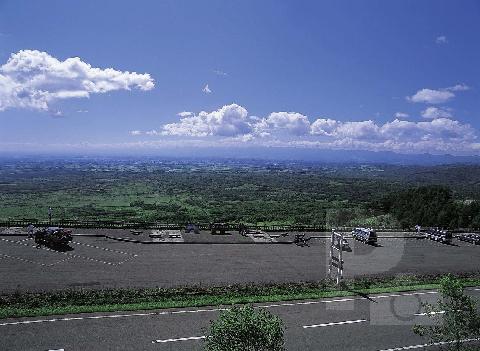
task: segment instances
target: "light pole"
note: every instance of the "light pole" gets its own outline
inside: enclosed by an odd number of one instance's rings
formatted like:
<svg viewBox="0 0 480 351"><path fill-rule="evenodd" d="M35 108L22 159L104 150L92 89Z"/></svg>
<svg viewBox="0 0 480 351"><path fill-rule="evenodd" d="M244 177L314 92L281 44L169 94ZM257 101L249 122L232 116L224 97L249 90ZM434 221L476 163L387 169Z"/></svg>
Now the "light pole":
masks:
<svg viewBox="0 0 480 351"><path fill-rule="evenodd" d="M51 225L52 219L52 209L50 206L48 210L49 221L49 225Z"/></svg>

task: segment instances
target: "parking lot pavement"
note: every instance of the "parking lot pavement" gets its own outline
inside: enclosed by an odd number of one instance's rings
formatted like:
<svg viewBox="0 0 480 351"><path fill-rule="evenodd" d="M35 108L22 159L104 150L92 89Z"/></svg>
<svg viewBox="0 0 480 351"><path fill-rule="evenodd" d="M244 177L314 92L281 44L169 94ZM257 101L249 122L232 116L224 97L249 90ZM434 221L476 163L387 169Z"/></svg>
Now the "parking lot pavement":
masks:
<svg viewBox="0 0 480 351"><path fill-rule="evenodd" d="M269 244L255 244L245 245L240 242L233 244L193 244L185 243L149 245L112 240L102 237L88 237L76 236L69 249L61 251L36 246L34 241L23 236L0 236L0 258L3 266L0 271L1 291L61 289L76 287L167 287L197 284L215 285L245 283L315 281L326 277L330 240L323 238L308 240L308 246ZM379 238L379 246L372 246L348 239L352 251L344 253L345 267L345 277L351 277L378 274L469 272L477 271L480 258L480 246L458 241L452 246L424 239ZM252 240L236 234L239 240ZM196 235L192 233L185 236L185 240ZM95 234L94 229L88 234ZM217 236L223 238L232 236Z"/></svg>

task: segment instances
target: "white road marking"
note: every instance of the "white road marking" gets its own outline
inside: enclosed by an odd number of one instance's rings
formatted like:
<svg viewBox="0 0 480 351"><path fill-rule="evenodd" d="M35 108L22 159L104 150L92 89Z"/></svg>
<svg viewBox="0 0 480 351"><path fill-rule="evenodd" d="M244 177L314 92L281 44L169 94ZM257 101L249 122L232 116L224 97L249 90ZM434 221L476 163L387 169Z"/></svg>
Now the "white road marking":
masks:
<svg viewBox="0 0 480 351"><path fill-rule="evenodd" d="M2 257L3 258L13 259L28 263L35 264L42 266L47 266L47 265L43 263L30 260L15 256L5 255L7 254L1 254L0 252L0 254Z"/></svg>
<svg viewBox="0 0 480 351"><path fill-rule="evenodd" d="M155 312L143 313L122 314L108 315L88 316L84 317L72 317L58 318L35 320L27 320L23 321L11 322L0 323L0 326L7 326L27 324L38 323L58 322L63 321L91 320L92 319L110 319L121 318L136 317L155 316L176 314L189 313L209 312L222 311L229 310L225 308L218 308L216 309L187 310Z"/></svg>
<svg viewBox="0 0 480 351"><path fill-rule="evenodd" d="M400 347L387 349L377 350L380 351L398 351L414 349L423 348L434 346L440 346L455 343L452 341L448 342L440 342L428 344L415 345ZM480 341L480 338L477 338L473 339L464 339L460 341L463 343L473 342L476 341Z"/></svg>
<svg viewBox="0 0 480 351"><path fill-rule="evenodd" d="M207 337L205 336L194 336L192 337L185 337L173 339L169 339L157 340L152 341L152 343L165 343L182 341L199 340L204 339Z"/></svg>
<svg viewBox="0 0 480 351"><path fill-rule="evenodd" d="M105 251L117 253L131 256L136 257L139 255L135 254L126 252L113 249L105 248L97 246L84 243L80 242L72 241L71 244L86 246L86 247L98 249Z"/></svg>
<svg viewBox="0 0 480 351"><path fill-rule="evenodd" d="M322 327L333 326L338 325L353 324L360 323L368 321L364 319L360 319L358 320L354 320L338 322L322 323L323 324L309 325L303 326L304 329Z"/></svg>
<svg viewBox="0 0 480 351"><path fill-rule="evenodd" d="M419 313L413 314L416 316L423 316L430 315L443 314L446 312L444 311L439 311L435 312L423 313Z"/></svg>
<svg viewBox="0 0 480 351"><path fill-rule="evenodd" d="M27 320L21 321L0 323L0 326L9 326L36 323L44 323L53 322L70 321L96 319L104 319L125 318L134 317L155 316L168 315L192 313L216 312L229 310L229 308L221 308L183 310L171 311L150 312L146 313L117 314L113 315L104 315L80 317L71 317L36 320ZM359 298L355 298L311 301L307 301L292 303L284 303L264 305L259 305L255 307L262 308L287 307L293 306L312 305L325 303L342 302L357 300L369 300L366 298L363 297ZM432 291L427 292L423 292L399 294L386 295L372 296L371 299L405 296L410 296L430 294L436 294L439 292Z"/></svg>
<svg viewBox="0 0 480 351"><path fill-rule="evenodd" d="M56 350L51 349L47 351L64 351L64 349L54 349Z"/></svg>
<svg viewBox="0 0 480 351"><path fill-rule="evenodd" d="M60 254L74 258L78 258L86 260L104 264L112 266L120 265L136 257L137 256L133 256L123 261L117 262L111 262L100 260L85 256L73 254L68 252L62 252L54 250L44 246L31 245L27 243L20 241L15 241L7 239L0 238L1 241L38 249L40 249L55 253ZM13 258L23 260L23 259L12 257ZM51 266L44 264L40 264L46 266ZM32 261L31 261L33 263L37 263ZM29 260L24 260L27 261Z"/></svg>

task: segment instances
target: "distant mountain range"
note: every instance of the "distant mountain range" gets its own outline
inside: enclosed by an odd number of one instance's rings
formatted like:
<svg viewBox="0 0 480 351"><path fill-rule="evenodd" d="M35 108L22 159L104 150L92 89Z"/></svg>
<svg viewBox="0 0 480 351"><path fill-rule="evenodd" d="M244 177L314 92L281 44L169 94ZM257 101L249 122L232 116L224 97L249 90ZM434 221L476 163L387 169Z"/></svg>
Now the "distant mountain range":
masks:
<svg viewBox="0 0 480 351"><path fill-rule="evenodd" d="M42 154L43 157L64 158L83 156L87 157L130 158L169 158L185 158L198 160L207 159L253 159L273 161L303 161L325 163L360 163L406 165L428 165L451 164L480 164L480 156L469 156L418 154L403 154L385 151L337 150L308 149L302 148L261 147L227 148L201 148L193 149L185 147L180 147L175 149L171 148L138 152L132 151L117 151L106 154L99 151L60 154L62 153ZM0 157L17 157L40 156L32 154L0 153Z"/></svg>

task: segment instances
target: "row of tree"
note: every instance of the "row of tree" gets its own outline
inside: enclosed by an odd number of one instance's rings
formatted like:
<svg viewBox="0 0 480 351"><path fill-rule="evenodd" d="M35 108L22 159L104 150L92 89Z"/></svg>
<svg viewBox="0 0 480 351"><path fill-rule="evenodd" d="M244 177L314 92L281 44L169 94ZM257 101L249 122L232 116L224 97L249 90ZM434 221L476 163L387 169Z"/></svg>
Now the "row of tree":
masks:
<svg viewBox="0 0 480 351"><path fill-rule="evenodd" d="M418 224L424 226L437 226L447 228L480 228L480 201L463 201L455 200L454 195L449 187L432 185L412 188L390 194L373 203L372 207L376 208L385 213L390 213L398 220L402 227L412 227Z"/></svg>

